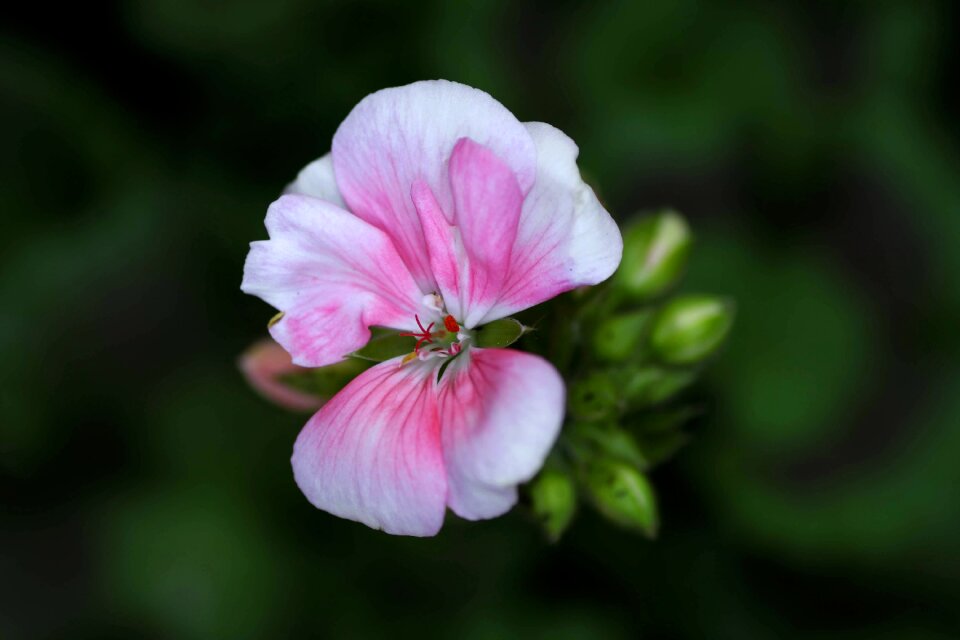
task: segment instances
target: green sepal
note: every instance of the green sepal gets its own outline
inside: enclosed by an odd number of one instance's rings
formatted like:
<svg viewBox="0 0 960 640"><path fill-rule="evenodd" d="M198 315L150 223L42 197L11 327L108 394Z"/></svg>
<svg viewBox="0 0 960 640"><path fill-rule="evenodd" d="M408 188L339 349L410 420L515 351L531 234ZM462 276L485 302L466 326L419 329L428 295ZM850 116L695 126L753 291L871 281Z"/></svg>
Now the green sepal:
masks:
<svg viewBox="0 0 960 640"><path fill-rule="evenodd" d="M626 369L618 379L621 385L623 395L629 408L638 409L654 406L665 402L671 399L688 387L697 379L697 371L682 369L672 369L652 365Z"/></svg>
<svg viewBox="0 0 960 640"><path fill-rule="evenodd" d="M568 436L571 440L571 444L579 449L579 457L586 459L598 454L603 456L616 458L643 470L648 467L649 463L641 448L633 436L614 422L575 422L569 426ZM587 447L591 451L584 451Z"/></svg>
<svg viewBox="0 0 960 640"><path fill-rule="evenodd" d="M585 378L579 380L570 385L568 396L568 407L572 415L576 418L588 421L596 421L614 418L619 413L620 407L620 399L615 381L607 372L595 371Z"/></svg>
<svg viewBox="0 0 960 640"><path fill-rule="evenodd" d="M371 332L371 340L362 348L350 354L350 357L376 362L382 362L397 357L406 355L413 352L416 345L416 339L411 336L404 336L396 332L375 327Z"/></svg>
<svg viewBox="0 0 960 640"><path fill-rule="evenodd" d="M487 324L474 331L473 341L477 347L488 348L501 348L511 345L530 329L514 318L503 318Z"/></svg>
<svg viewBox="0 0 960 640"><path fill-rule="evenodd" d="M348 383L370 366L366 361L348 359L323 367L307 369L278 376L278 380L285 385L295 390L313 395L323 399L329 399L339 391Z"/></svg>
<svg viewBox="0 0 960 640"><path fill-rule="evenodd" d="M637 439L650 465L654 466L664 463L674 456L681 448L690 442L691 436L683 430L675 430L670 432L660 433L643 434Z"/></svg>
<svg viewBox="0 0 960 640"><path fill-rule="evenodd" d="M636 360L643 356L643 351L653 315L652 311L634 311L610 316L600 321L593 334L593 348L597 357L608 362L621 362L629 360Z"/></svg>

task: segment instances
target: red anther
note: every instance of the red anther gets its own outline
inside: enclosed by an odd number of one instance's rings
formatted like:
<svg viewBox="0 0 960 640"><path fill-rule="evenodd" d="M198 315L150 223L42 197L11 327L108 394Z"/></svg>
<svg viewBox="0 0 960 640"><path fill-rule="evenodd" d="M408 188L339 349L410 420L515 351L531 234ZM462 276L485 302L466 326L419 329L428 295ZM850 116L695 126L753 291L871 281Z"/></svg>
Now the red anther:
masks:
<svg viewBox="0 0 960 640"><path fill-rule="evenodd" d="M460 327L452 315L447 315L444 319L444 324L447 331L451 333L455 333L459 331Z"/></svg>

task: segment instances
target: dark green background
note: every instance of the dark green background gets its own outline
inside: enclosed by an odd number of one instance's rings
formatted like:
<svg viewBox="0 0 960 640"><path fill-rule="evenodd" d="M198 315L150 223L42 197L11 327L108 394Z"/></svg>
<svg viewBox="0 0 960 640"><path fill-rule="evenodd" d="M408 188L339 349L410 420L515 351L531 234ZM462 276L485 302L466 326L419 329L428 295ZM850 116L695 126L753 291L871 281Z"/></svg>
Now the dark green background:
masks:
<svg viewBox="0 0 960 640"><path fill-rule="evenodd" d="M0 638L263 638L296 637L617 638L956 637L960 624L960 178L956 7L950 2L473 2L467 3L143 0L121 3L23 3L0 23L0 129L3 133L0 253ZM265 207L303 164L327 151L335 127L361 97L377 89L435 76L485 88L523 120L546 120L566 130L581 146L581 166L620 221L640 210L672 204L690 217L698 238L686 289L732 294L739 302L738 324L728 349L695 395L706 409L691 447L655 474L663 505L662 537L651 544L584 513L561 543L553 547L519 514L476 525L450 520L437 539L396 539L310 508L293 483L287 458L303 419L270 407L246 387L235 366L236 355L262 334L271 309L238 291L248 241L262 238Z"/></svg>

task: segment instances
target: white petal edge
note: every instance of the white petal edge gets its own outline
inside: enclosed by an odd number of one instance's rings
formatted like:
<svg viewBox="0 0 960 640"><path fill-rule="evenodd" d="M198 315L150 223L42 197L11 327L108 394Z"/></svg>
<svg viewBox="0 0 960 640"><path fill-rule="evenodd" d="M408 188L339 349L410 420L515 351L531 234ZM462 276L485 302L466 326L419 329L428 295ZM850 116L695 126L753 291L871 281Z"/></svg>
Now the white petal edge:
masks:
<svg viewBox="0 0 960 640"><path fill-rule="evenodd" d="M334 173L332 155L328 153L305 166L298 174L295 180L286 187L283 194L299 194L321 199L332 203L342 208L347 208L337 186Z"/></svg>
<svg viewBox="0 0 960 640"><path fill-rule="evenodd" d="M573 140L557 128L542 122L527 122L526 126L537 148L537 181L551 180L558 186L566 187L573 193L574 207L570 244L567 249L570 268L570 277L575 286L594 284L604 281L616 271L622 256L623 242L619 227L597 198L592 188L583 181L576 163L580 150Z"/></svg>
<svg viewBox="0 0 960 640"><path fill-rule="evenodd" d="M542 466L560 432L565 410L565 389L561 376L551 364L539 356L510 349L474 349L452 363L440 382L439 407L444 455L448 477L448 506L460 516L472 520L496 517L508 511L517 501L516 486L533 478Z"/></svg>
<svg viewBox="0 0 960 640"><path fill-rule="evenodd" d="M498 301L481 319L482 324L519 312L579 286L597 284L611 276L621 261L623 244L619 228L588 185L582 181L576 162L579 151L575 143L561 131L546 123L525 123L537 148L537 180L525 199L511 258L510 275Z"/></svg>

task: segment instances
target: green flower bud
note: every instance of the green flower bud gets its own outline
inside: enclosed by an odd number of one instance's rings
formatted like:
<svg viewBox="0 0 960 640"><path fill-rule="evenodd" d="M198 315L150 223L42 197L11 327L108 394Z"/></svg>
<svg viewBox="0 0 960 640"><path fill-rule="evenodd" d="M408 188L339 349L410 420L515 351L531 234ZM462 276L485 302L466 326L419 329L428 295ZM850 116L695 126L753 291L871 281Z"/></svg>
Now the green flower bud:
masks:
<svg viewBox="0 0 960 640"><path fill-rule="evenodd" d="M529 486L528 491L531 499L533 512L542 525L548 538L552 542L556 542L566 530L571 522L575 513L577 500L575 486L572 478L568 473L556 468L548 468L543 470Z"/></svg>
<svg viewBox="0 0 960 640"><path fill-rule="evenodd" d="M696 364L716 351L726 338L732 326L734 315L734 306L731 301L717 297L701 295L688 295L675 298L666 304L657 314L651 331L650 344L657 357L665 363L680 365Z"/></svg>
<svg viewBox="0 0 960 640"><path fill-rule="evenodd" d="M575 422L569 426L569 436L575 446L590 448L606 457L613 457L633 465L644 470L649 465L637 442L632 435L613 422L596 423L592 422Z"/></svg>
<svg viewBox="0 0 960 640"><path fill-rule="evenodd" d="M652 365L632 368L625 371L621 377L623 393L627 406L633 409L645 408L666 402L688 387L696 380L697 373L687 370L668 369Z"/></svg>
<svg viewBox="0 0 960 640"><path fill-rule="evenodd" d="M624 237L623 257L613 283L629 297L637 301L645 301L658 296L666 291L679 280L686 265L692 240L690 231L685 219L676 212L668 210L642 220L630 227Z"/></svg>
<svg viewBox="0 0 960 640"><path fill-rule="evenodd" d="M646 341L646 337L653 314L649 311L636 311L611 316L600 322L593 335L593 343L594 351L598 358L611 362L621 362L638 356Z"/></svg>
<svg viewBox="0 0 960 640"><path fill-rule="evenodd" d="M574 417L584 420L601 420L613 417L618 413L619 409L618 395L616 385L611 377L603 372L594 372L587 377L572 384L569 390L568 399L568 406L571 413Z"/></svg>
<svg viewBox="0 0 960 640"><path fill-rule="evenodd" d="M583 479L584 485L592 502L601 513L609 519L626 527L637 530L649 537L655 537L658 529L658 517L655 497L653 489L646 477L631 465L614 459L601 458L593 461L585 467Z"/></svg>

